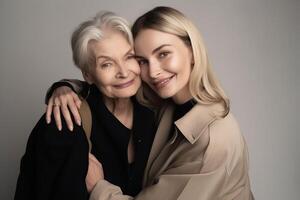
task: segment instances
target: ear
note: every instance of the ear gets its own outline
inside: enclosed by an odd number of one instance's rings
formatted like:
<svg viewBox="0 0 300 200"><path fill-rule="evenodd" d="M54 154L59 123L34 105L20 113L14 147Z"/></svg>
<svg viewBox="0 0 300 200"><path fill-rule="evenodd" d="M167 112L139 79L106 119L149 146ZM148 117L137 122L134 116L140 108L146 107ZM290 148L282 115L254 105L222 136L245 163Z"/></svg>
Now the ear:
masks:
<svg viewBox="0 0 300 200"><path fill-rule="evenodd" d="M191 66L193 67L195 63L193 54L192 53L191 60Z"/></svg>
<svg viewBox="0 0 300 200"><path fill-rule="evenodd" d="M190 47L190 52L191 66L193 67L195 63L193 51Z"/></svg>
<svg viewBox="0 0 300 200"><path fill-rule="evenodd" d="M89 75L91 74L86 71L82 71L82 74L84 79L87 83L91 85L92 83L93 85L93 79L91 75Z"/></svg>

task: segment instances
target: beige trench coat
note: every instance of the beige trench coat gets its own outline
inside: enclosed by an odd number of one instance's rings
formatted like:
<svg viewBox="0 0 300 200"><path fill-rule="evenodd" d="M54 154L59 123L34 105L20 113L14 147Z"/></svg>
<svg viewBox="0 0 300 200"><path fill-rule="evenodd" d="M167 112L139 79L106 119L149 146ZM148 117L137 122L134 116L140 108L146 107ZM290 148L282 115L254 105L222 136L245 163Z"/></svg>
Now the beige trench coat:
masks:
<svg viewBox="0 0 300 200"><path fill-rule="evenodd" d="M164 108L160 119L158 128L145 170L143 185L143 190L135 197L123 195L119 187L115 186L104 180L100 180L96 185L91 194L90 200L128 200L130 199L143 200L230 200L234 199L241 200L249 200L253 199L250 187L248 172L248 156L247 147L244 139L240 132L239 127L231 112L224 118L217 118L216 113L221 111L222 107L217 104L211 106L201 105L197 104L184 116L175 122L176 129L173 137L168 140L169 133L172 123L173 106L169 105Z"/></svg>

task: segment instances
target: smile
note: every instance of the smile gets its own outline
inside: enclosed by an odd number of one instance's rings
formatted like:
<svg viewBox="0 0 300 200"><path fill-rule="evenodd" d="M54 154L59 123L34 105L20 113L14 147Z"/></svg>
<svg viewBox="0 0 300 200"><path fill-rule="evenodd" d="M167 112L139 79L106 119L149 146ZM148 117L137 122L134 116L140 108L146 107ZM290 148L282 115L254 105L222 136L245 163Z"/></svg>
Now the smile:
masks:
<svg viewBox="0 0 300 200"><path fill-rule="evenodd" d="M133 79L129 81L124 83L114 85L114 87L118 89L122 89L130 86L133 84L135 79Z"/></svg>
<svg viewBox="0 0 300 200"><path fill-rule="evenodd" d="M168 78L162 79L153 83L154 86L158 89L160 89L166 86L170 81L174 76L175 78L175 75L172 75L172 76Z"/></svg>

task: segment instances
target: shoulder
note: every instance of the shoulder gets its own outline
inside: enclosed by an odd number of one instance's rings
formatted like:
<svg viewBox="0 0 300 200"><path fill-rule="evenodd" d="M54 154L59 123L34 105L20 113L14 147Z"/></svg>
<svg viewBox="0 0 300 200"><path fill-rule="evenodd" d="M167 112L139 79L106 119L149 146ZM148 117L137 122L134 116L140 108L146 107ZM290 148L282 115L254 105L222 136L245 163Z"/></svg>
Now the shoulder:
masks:
<svg viewBox="0 0 300 200"><path fill-rule="evenodd" d="M136 98L137 97L132 97L134 98L131 98L135 109L136 109L140 112L147 115L154 116L154 110L150 107L144 105L139 102Z"/></svg>
<svg viewBox="0 0 300 200"><path fill-rule="evenodd" d="M65 148L70 146L74 144L84 133L83 128L76 125L75 124L73 132L68 129L66 124L64 120L62 118L62 128L61 132L57 127L55 123L55 119L52 117L51 121L48 125L46 122L45 115L45 113L40 119L32 131L32 135L36 135L34 136L38 139L36 141L38 145L48 149L61 147Z"/></svg>
<svg viewBox="0 0 300 200"><path fill-rule="evenodd" d="M208 130L211 137L218 137L215 139L222 140L225 146L231 146L237 143L240 143L242 138L242 137L239 125L232 113L228 113L224 118L218 118L208 125Z"/></svg>
<svg viewBox="0 0 300 200"><path fill-rule="evenodd" d="M209 138L209 142L205 153L204 160L205 164L207 164L209 168L213 169L221 166L222 165L227 169L229 173L233 168L235 166L242 160L245 155L245 142L240 130L239 126L237 122L231 112L226 117L217 119L210 124L209 123L207 131Z"/></svg>

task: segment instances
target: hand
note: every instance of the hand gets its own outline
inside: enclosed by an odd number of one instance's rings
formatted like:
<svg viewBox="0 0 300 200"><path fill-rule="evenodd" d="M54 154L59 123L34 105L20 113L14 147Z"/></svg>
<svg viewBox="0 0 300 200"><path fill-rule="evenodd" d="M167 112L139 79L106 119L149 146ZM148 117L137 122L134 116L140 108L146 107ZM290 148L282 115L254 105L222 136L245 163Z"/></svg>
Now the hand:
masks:
<svg viewBox="0 0 300 200"><path fill-rule="evenodd" d="M70 88L66 86L63 86L56 89L55 90L52 95L48 102L47 108L46 111L46 120L48 124L51 122L51 115L53 110L53 112L56 124L59 130L63 129L62 128L61 116L60 111L62 111L62 113L68 126L69 130L73 131L73 123L71 118L70 111L71 111L77 124L80 126L81 124L81 118L79 113L79 109L81 104L81 101L76 93L73 92Z"/></svg>
<svg viewBox="0 0 300 200"><path fill-rule="evenodd" d="M89 154L89 161L88 172L86 178L86 183L87 189L89 193L91 192L99 180L103 180L104 179L104 175L102 166L100 162L90 153Z"/></svg>

